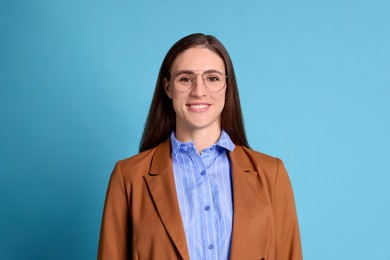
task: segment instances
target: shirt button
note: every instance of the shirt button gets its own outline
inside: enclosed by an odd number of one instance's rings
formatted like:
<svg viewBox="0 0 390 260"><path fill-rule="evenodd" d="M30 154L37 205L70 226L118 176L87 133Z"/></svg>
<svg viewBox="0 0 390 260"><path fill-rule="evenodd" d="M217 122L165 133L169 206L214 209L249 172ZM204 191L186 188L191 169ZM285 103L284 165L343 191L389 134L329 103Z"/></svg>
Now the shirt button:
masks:
<svg viewBox="0 0 390 260"><path fill-rule="evenodd" d="M205 171L201 171L200 175L201 174L203 176L207 173Z"/></svg>
<svg viewBox="0 0 390 260"><path fill-rule="evenodd" d="M214 245L212 244L211 244L207 247L211 250L214 249Z"/></svg>
<svg viewBox="0 0 390 260"><path fill-rule="evenodd" d="M210 208L210 206L207 206L204 208L207 212Z"/></svg>

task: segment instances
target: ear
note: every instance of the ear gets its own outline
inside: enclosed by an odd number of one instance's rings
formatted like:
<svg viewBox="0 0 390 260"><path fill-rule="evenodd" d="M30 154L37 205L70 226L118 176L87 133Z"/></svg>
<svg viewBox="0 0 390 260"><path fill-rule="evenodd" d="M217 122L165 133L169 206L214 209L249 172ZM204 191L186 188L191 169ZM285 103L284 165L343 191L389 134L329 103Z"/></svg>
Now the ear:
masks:
<svg viewBox="0 0 390 260"><path fill-rule="evenodd" d="M164 89L167 95L171 100L172 98L172 94L170 86L170 83L167 78L164 78L163 81Z"/></svg>

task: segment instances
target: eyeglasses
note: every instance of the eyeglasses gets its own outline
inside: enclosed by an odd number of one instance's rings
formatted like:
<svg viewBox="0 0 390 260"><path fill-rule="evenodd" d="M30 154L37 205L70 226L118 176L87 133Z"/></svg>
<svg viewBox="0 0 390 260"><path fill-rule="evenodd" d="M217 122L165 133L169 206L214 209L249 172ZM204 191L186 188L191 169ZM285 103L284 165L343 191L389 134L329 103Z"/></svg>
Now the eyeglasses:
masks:
<svg viewBox="0 0 390 260"><path fill-rule="evenodd" d="M181 70L175 72L172 77L174 86L177 90L181 92L185 92L195 87L197 83L198 75L201 75L203 82L207 89L211 92L217 92L223 89L226 84L226 80L227 76L221 72L217 70L208 70L204 71L190 70Z"/></svg>

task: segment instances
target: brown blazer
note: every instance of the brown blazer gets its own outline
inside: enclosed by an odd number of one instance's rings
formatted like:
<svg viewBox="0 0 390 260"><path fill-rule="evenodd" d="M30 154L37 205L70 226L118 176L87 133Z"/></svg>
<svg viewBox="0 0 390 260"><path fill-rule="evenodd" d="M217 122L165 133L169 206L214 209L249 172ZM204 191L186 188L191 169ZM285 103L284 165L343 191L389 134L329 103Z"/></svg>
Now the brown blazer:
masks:
<svg viewBox="0 0 390 260"><path fill-rule="evenodd" d="M168 140L155 148L141 153L133 157L118 162L112 174L107 191L99 243L98 259L110 260L139 259L189 259L185 235L176 193L171 156L170 141ZM230 258L248 260L252 259L277 260L301 260L302 256L299 231L292 189L286 170L280 160L244 147L236 145L234 151L229 153L232 167L232 181L234 213L232 238Z"/></svg>

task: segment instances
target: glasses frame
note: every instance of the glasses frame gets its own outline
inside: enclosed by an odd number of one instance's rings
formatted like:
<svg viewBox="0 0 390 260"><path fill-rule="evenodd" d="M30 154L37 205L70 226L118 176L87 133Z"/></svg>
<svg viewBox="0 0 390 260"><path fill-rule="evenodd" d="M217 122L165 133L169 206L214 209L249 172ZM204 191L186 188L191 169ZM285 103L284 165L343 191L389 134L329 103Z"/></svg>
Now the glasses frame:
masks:
<svg viewBox="0 0 390 260"><path fill-rule="evenodd" d="M184 93L193 89L197 83L198 75L201 75L202 80L204 85L209 92L218 92L222 90L226 87L227 83L227 79L228 77L227 75L218 70L213 69L210 69L206 70L179 70L175 72L171 77L170 75L170 79L173 79L173 85L177 91ZM224 86L217 90L213 90L208 87L203 76L204 76L205 73L214 73L212 72L220 74L224 77L225 81L223 85ZM175 78L180 74L192 74L197 77L195 77L194 81L192 81L192 86L190 87L186 90L182 90L178 89L175 85Z"/></svg>

